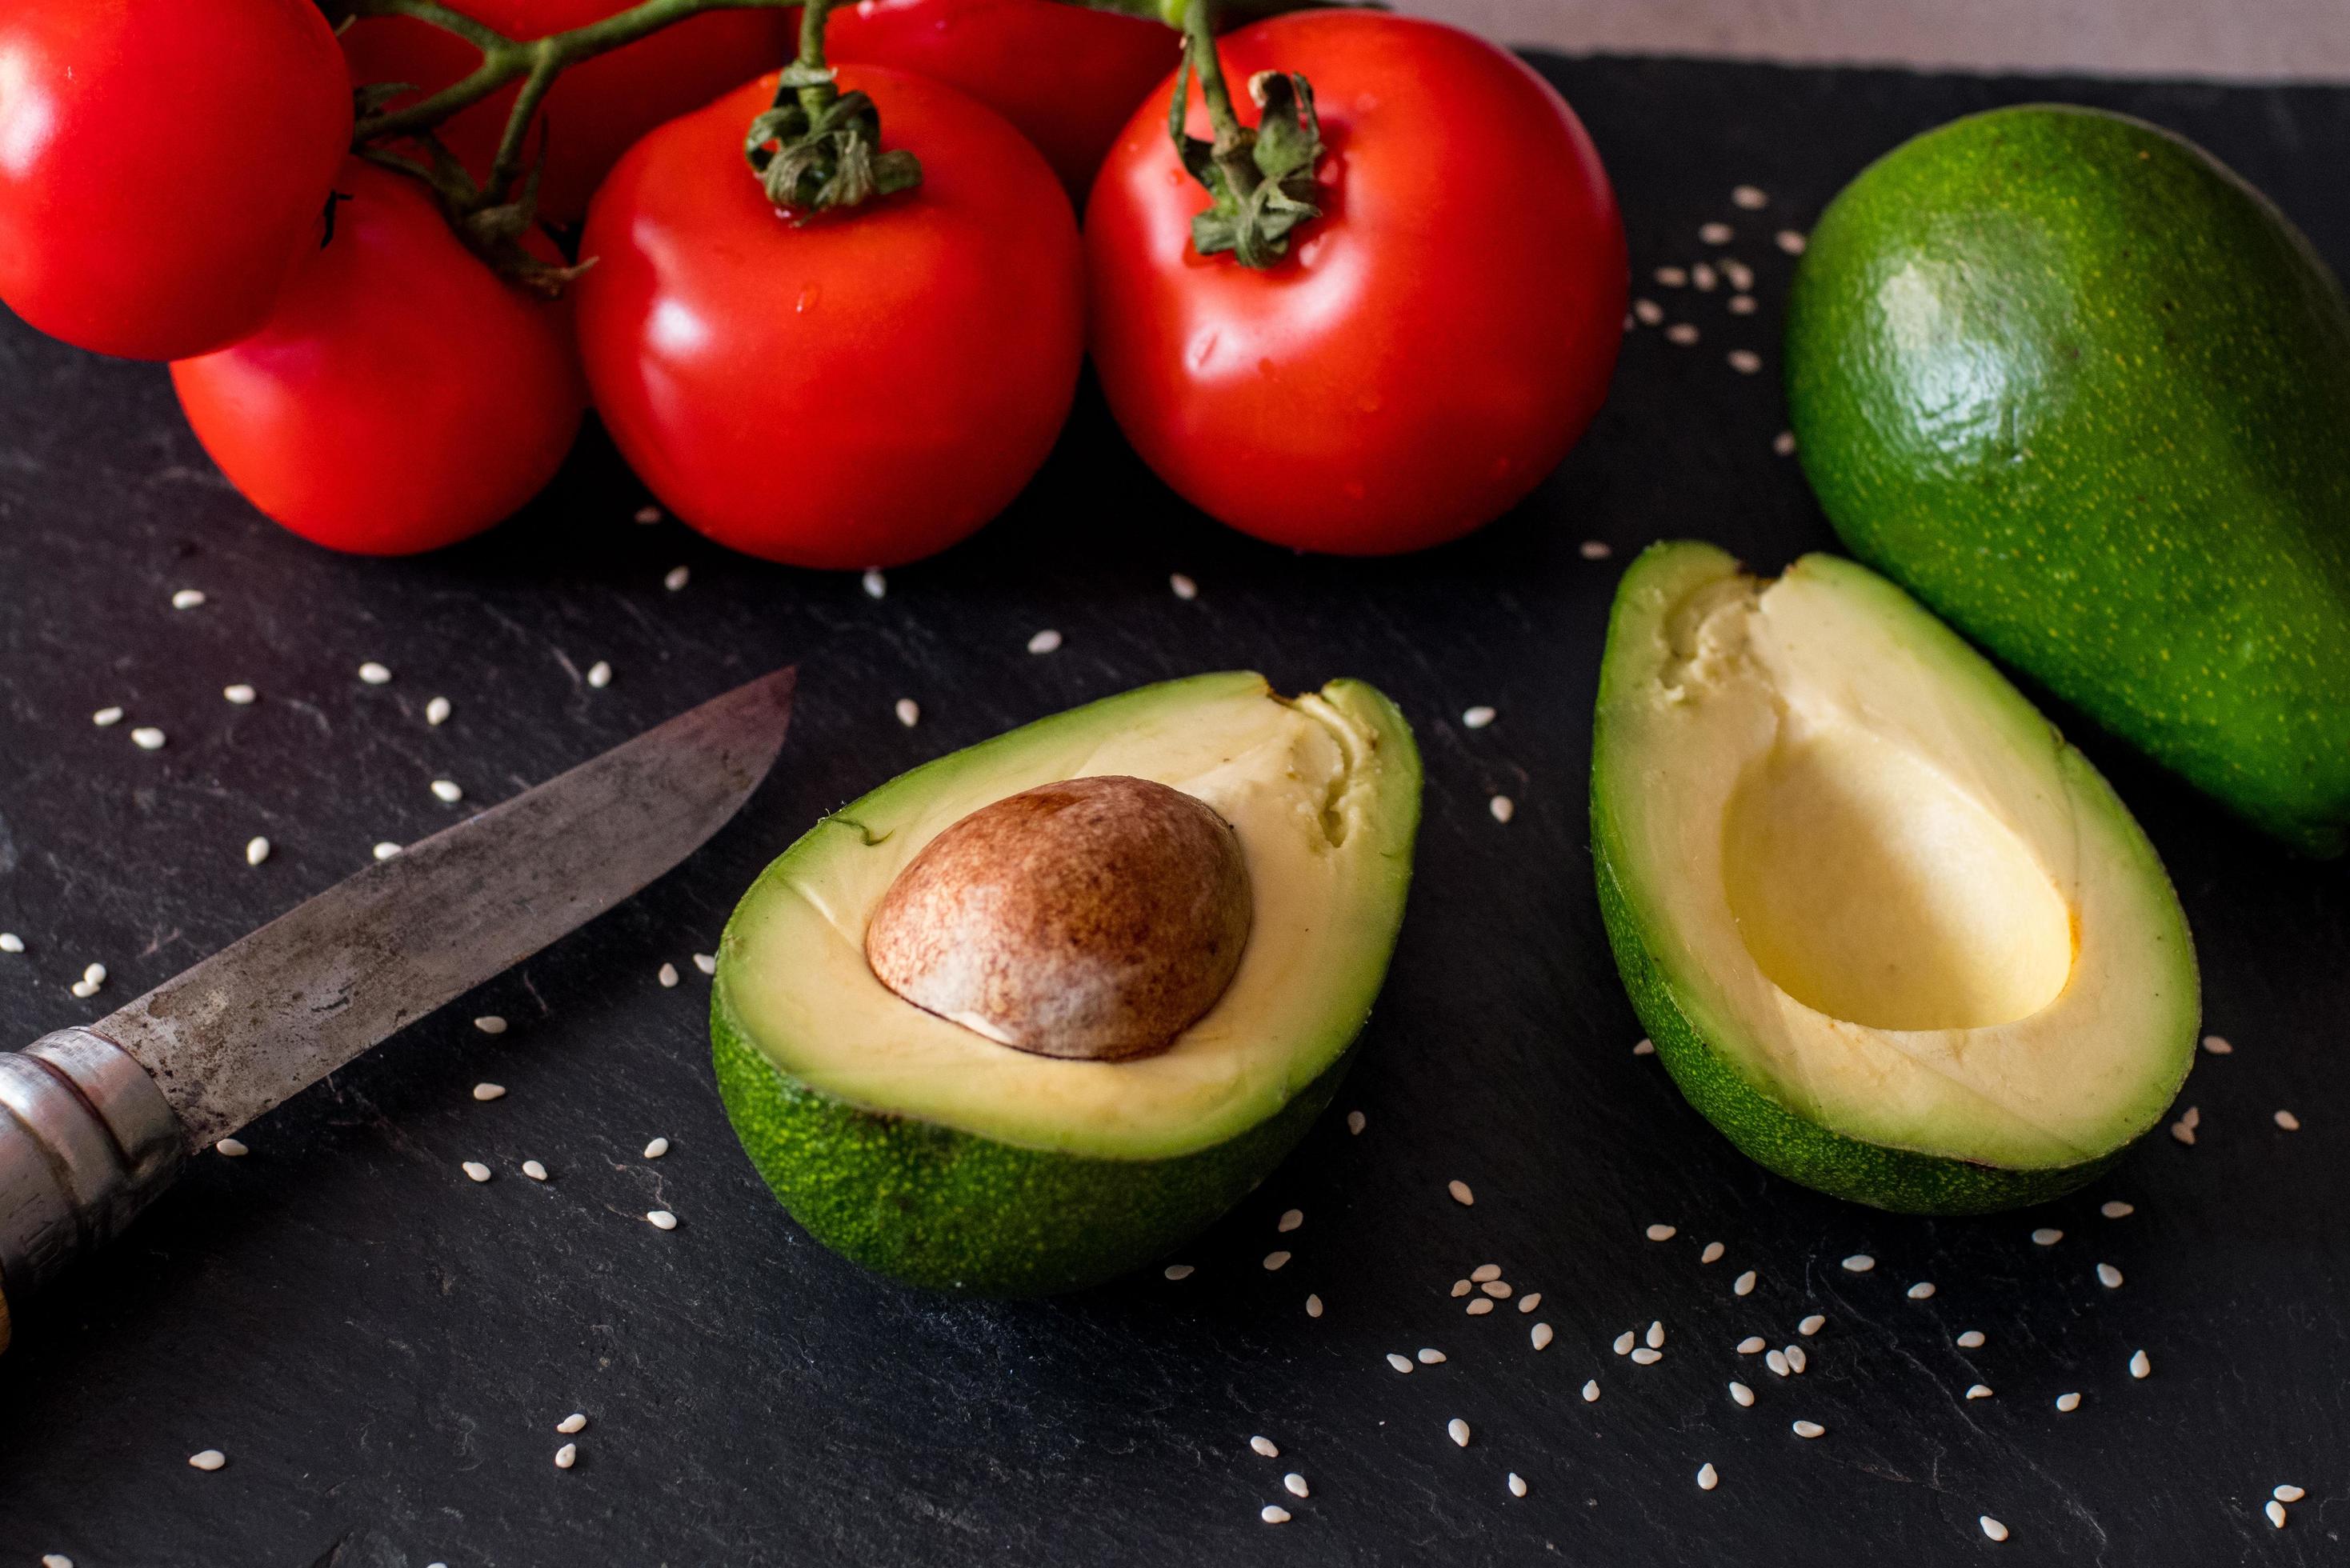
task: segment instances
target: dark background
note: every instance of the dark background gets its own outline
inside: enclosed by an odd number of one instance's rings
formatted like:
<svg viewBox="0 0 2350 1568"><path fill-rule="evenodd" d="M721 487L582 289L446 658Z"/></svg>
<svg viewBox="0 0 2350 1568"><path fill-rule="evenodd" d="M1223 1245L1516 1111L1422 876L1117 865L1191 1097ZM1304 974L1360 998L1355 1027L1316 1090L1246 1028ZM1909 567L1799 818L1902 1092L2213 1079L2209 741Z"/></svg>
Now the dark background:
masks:
<svg viewBox="0 0 2350 1568"><path fill-rule="evenodd" d="M2295 864L2068 718L2167 857L2200 942L2210 1026L2239 1047L2197 1064L2198 1147L2158 1136L2092 1189L2033 1214L1942 1222L1887 1217L1798 1190L1750 1166L1682 1104L1638 1038L1599 929L1586 846L1586 728L1606 607L1622 561L1658 536L1715 538L1766 570L1831 541L1793 462L1775 456L1777 308L1792 263L1769 242L1898 139L1969 109L2046 96L2128 109L2199 139L2276 197L2338 267L2350 260L2350 92L1965 79L1615 59L1540 62L1587 119L1623 192L1639 292L1703 329L1693 348L1633 333L1607 409L1575 456L1517 514L1461 545L1397 562L1304 560L1224 532L1179 505L1127 454L1092 393L1033 492L972 544L891 576L889 595L725 556L674 524L632 525L642 494L597 438L531 512L477 544L411 563L341 560L262 523L218 480L178 417L165 376L0 327L0 917L32 950L0 961L0 1024L12 1043L99 1015L452 814L425 787L445 774L485 805L777 663L804 660L801 708L776 777L708 850L647 894L253 1127L245 1160L206 1157L113 1252L26 1314L0 1367L0 1563L479 1565L953 1561L1735 1563L2339 1563L2350 1480L2344 1146L2350 1121L2350 886L2342 868ZM1417 725L1429 772L1417 890L1384 1000L1339 1106L1257 1195L1184 1254L1199 1270L1040 1304L945 1301L867 1276L800 1235L755 1179L712 1093L697 971L739 890L822 811L922 759L1139 681L1246 664L1291 689L1352 673L1393 693ZM1760 277L1757 316L1648 281L1717 218ZM1557 1342L1537 1355L1518 1312L1464 1319L1449 1284L1489 1259L1543 1300ZM1806 1377L1780 1381L1731 1346L1825 1313ZM1662 1364L1638 1369L1607 1343L1659 1317L1671 1334ZM554 1469L557 1419L590 1415L577 1469ZM2281 1532L2259 1511L2281 1481L2310 1489ZM1399 1377L1382 1357L1425 1345L1451 1359ZM114 978L88 1003L66 990L93 959ZM1763 352L1763 376L1728 370L1733 346ZM1762 213L1731 207L1737 182L1771 193Z"/></svg>

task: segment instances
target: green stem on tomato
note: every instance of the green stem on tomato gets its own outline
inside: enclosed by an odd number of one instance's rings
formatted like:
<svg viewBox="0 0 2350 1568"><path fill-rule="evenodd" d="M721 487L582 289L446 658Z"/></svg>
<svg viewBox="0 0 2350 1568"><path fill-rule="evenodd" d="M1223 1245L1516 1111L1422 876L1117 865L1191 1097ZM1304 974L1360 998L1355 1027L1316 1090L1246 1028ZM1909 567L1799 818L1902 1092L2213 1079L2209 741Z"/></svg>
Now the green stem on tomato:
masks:
<svg viewBox="0 0 2350 1568"><path fill-rule="evenodd" d="M1211 205L1192 219L1192 246L1202 256L1229 252L1243 265L1256 270L1271 266L1287 252L1289 234L1321 214L1315 202L1316 167L1323 150L1312 88L1302 75L1265 71L1253 78L1249 88L1263 110L1253 129L1240 121L1216 46L1210 0L1190 0L1184 18L1185 47L1170 106L1169 134L1185 168L1211 193ZM1215 135L1203 142L1188 132L1190 79L1196 76Z"/></svg>
<svg viewBox="0 0 2350 1568"><path fill-rule="evenodd" d="M840 92L825 51L825 26L837 0L806 0L797 56L782 72L769 109L754 120L744 140L744 156L769 199L780 210L794 213L803 222L819 213L846 208L913 187L922 178L919 160L903 149L882 151L879 111L864 91Z"/></svg>

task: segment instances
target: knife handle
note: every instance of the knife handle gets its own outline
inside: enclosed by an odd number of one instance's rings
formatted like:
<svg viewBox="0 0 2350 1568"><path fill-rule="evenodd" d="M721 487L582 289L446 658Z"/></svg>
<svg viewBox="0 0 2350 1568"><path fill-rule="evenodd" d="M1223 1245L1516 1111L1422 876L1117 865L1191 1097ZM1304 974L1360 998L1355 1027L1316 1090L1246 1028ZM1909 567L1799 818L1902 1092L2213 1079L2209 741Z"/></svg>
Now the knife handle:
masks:
<svg viewBox="0 0 2350 1568"><path fill-rule="evenodd" d="M174 1112L148 1072L121 1047L86 1028L53 1033L21 1052L0 1053L0 1350L5 1350L10 1334L9 1302L24 1303L81 1255L113 1239L179 1174L185 1158L184 1133Z"/></svg>

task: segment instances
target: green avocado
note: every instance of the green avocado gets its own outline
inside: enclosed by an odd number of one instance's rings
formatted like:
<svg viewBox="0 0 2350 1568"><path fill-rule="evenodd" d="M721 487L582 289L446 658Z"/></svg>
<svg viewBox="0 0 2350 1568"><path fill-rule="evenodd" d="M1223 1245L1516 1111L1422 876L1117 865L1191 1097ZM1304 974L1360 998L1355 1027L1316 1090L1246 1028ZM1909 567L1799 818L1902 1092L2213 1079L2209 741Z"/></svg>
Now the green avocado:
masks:
<svg viewBox="0 0 2350 1568"><path fill-rule="evenodd" d="M721 1096L745 1150L784 1205L816 1240L862 1264L918 1286L1022 1297L1086 1287L1151 1262L1192 1238L1258 1184L1296 1143L1336 1093L1384 976L1402 917L1419 810L1420 764L1409 729L1394 705L1369 685L1343 680L1293 700L1276 696L1259 674L1234 671L1148 686L1030 724L907 773L822 820L769 867L738 905L719 947L712 1008L714 1057ZM1253 918L1237 971L1218 1002L1161 1054L1124 1061L1062 1060L1014 1049L906 1002L872 975L863 946L869 917L899 872L938 833L981 807L1043 784L1090 775L1130 775L1170 785L1210 805L1235 830L1248 871Z"/></svg>
<svg viewBox="0 0 2350 1568"><path fill-rule="evenodd" d="M1977 642L2258 826L2308 854L2334 855L2350 840L2350 307L2303 236L2261 194L2196 146L2147 124L2101 111L2043 105L1973 115L1916 138L1865 170L1818 222L1793 285L1787 328L1787 389L1804 467L1831 522L1852 552L1898 581Z"/></svg>
<svg viewBox="0 0 2350 1568"><path fill-rule="evenodd" d="M1626 573L1612 610L1596 710L1592 781L1594 852L1603 916L1622 976L1660 1058L1687 1098L1750 1157L1784 1177L1843 1198L1903 1212L1973 1213L2038 1202L2080 1186L2158 1121L2189 1068L2199 1021L2198 973L2184 915L2154 850L2103 778L1993 667L1898 587L1852 561L1807 555L1774 581L1757 580L1711 545L1653 545Z"/></svg>

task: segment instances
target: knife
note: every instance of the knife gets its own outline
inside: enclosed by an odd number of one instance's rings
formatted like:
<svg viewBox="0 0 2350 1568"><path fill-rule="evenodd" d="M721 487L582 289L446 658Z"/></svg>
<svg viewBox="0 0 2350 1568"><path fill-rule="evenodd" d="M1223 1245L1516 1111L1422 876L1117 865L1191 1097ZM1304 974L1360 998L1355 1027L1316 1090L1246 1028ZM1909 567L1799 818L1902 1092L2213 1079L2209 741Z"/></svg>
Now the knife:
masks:
<svg viewBox="0 0 2350 1568"><path fill-rule="evenodd" d="M0 1350L8 1344L11 1302L23 1303L79 1256L118 1235L198 1151L644 888L699 847L733 816L774 765L789 721L796 671L787 668L713 700L577 768L421 842L328 890L95 1024L55 1032L20 1052L0 1053Z"/></svg>

